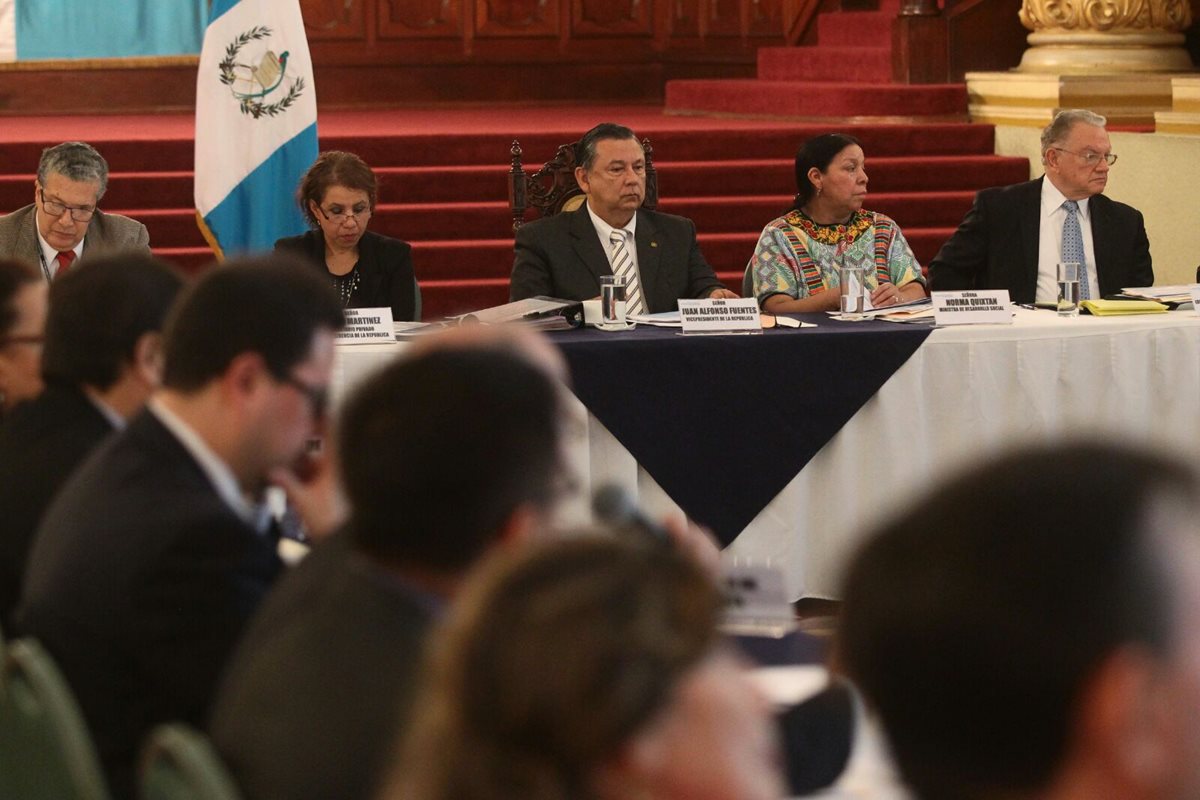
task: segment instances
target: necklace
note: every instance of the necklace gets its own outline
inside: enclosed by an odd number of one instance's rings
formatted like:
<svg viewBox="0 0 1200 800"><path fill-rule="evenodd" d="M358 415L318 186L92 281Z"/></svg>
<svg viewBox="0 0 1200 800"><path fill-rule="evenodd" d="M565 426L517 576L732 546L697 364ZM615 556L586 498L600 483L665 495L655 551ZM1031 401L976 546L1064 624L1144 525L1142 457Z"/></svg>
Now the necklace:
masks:
<svg viewBox="0 0 1200 800"><path fill-rule="evenodd" d="M352 300L360 284L361 277L356 265L351 271L343 275L331 275L332 285L339 295L343 308L350 308Z"/></svg>

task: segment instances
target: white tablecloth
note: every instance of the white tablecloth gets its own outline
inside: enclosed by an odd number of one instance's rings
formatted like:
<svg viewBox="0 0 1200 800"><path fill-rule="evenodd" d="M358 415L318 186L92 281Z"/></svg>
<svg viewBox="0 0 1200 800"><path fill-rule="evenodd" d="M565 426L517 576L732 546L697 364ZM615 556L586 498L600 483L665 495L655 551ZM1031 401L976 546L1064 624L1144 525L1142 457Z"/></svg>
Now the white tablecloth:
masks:
<svg viewBox="0 0 1200 800"><path fill-rule="evenodd" d="M791 596L836 597L841 565L871 526L965 464L1019 444L1079 436L1116 440L1125 439L1190 455L1200 453L1200 319L1193 310L1137 317L1060 319L1052 312L1019 309L1013 325L963 326L935 330L923 345L729 546L725 556L735 562L773 565L783 570ZM569 456L586 490L613 481L635 493L640 504L652 514L681 513L675 504L612 435L575 400L581 425ZM340 347L334 396L391 358L402 345L350 345ZM587 519L587 492L568 503L562 514L568 523Z"/></svg>

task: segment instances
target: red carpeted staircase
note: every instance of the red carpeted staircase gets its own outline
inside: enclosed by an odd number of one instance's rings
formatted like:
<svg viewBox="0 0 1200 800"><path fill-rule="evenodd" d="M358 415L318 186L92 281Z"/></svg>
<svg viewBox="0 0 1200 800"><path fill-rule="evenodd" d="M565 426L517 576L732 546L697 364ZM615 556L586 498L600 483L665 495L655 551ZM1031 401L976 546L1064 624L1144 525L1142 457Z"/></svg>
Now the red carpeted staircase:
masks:
<svg viewBox="0 0 1200 800"><path fill-rule="evenodd" d="M967 94L963 84L933 85L892 84L891 24L897 13L899 0L882 0L878 11L837 11L820 13L816 21L816 45L793 47L764 47L757 50L757 79L668 81L666 88L666 109L668 113L712 113L800 118L809 117L905 117L966 118Z"/></svg>
<svg viewBox="0 0 1200 800"><path fill-rule="evenodd" d="M731 288L740 289L741 276L763 225L786 208L794 191L793 156L802 140L837 127L864 140L871 193L866 206L889 214L900 223L920 262L927 263L961 219L979 188L1026 179L1027 160L993 156L993 128L963 123L836 125L672 117L648 107L448 111L405 110L324 114L320 122L322 147L356 151L378 170L381 181L380 203L371 229L411 241L427 319L504 302L512 259L511 221L507 205L509 144L519 137L530 169L595 123L607 119L626 122L652 141L659 178L661 210L693 218L704 254ZM196 227L192 207L192 142L189 124L168 118L130 119L137 136L112 130L113 117L73 121L60 117L23 135L15 124L0 133L0 214L33 201L33 171L42 146L70 138L89 138L108 159L113 173L102 207L145 221L155 251L195 272L212 260Z"/></svg>

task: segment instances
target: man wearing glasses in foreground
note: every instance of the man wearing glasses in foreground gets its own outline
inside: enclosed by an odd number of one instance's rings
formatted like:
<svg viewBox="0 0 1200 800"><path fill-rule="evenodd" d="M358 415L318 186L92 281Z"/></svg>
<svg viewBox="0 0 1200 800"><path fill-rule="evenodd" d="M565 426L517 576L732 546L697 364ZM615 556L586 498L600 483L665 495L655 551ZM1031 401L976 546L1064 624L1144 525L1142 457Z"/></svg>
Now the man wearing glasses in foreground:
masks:
<svg viewBox="0 0 1200 800"><path fill-rule="evenodd" d="M1045 175L1037 180L981 191L955 234L946 242L929 266L930 290L1008 289L1013 303L1053 303L1057 301L1056 265L1060 262L1080 262L1080 299L1094 299L1118 293L1122 287L1153 285L1154 281L1148 240L1141 212L1103 196L1110 167L1116 162L1105 127L1107 118L1086 110L1062 110L1041 134L1041 151Z"/></svg>
<svg viewBox="0 0 1200 800"><path fill-rule="evenodd" d="M97 207L107 188L108 166L103 157L90 145L80 142L66 142L44 150L36 174L34 203L0 218L0 257L14 258L38 266L48 281L67 271L86 248L89 257L104 252L135 250L149 254L149 236L144 224L120 215L103 213Z"/></svg>

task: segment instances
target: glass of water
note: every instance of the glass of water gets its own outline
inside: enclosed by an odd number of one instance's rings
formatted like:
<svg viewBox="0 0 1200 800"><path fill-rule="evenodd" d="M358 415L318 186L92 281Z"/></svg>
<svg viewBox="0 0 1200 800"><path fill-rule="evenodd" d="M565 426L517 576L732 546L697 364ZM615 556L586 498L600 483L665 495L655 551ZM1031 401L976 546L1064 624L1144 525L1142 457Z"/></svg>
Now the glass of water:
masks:
<svg viewBox="0 0 1200 800"><path fill-rule="evenodd" d="M609 275L600 277L601 298L601 322L598 328L611 330L624 329L627 325L626 281L624 276Z"/></svg>
<svg viewBox="0 0 1200 800"><path fill-rule="evenodd" d="M1080 272L1082 265L1077 262L1062 262L1057 264L1057 277L1058 291L1057 312L1060 317L1077 317L1079 312L1080 290Z"/></svg>
<svg viewBox="0 0 1200 800"><path fill-rule="evenodd" d="M849 265L843 264L838 267L838 274L840 286L840 311L842 319L855 320L862 319L865 309L866 287L865 288L866 268L862 265Z"/></svg>

